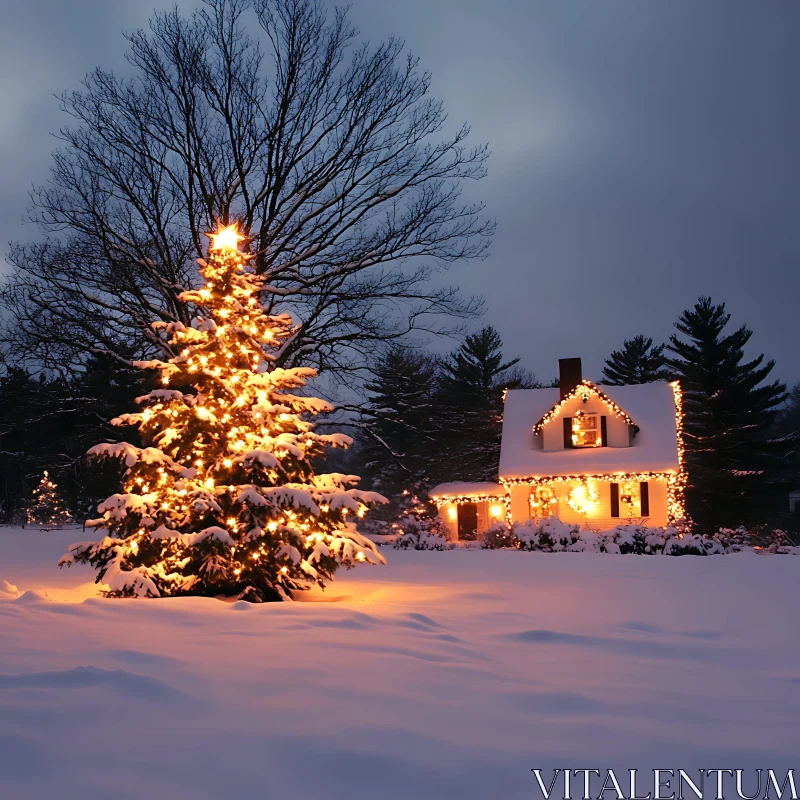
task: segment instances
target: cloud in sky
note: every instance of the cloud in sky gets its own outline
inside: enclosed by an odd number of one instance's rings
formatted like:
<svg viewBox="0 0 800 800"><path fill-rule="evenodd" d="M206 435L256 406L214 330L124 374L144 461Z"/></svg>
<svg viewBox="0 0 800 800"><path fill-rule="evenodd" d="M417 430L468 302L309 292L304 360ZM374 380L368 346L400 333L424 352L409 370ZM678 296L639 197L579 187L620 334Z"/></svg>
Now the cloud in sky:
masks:
<svg viewBox="0 0 800 800"><path fill-rule="evenodd" d="M787 380L800 380L795 318L800 292L800 156L800 113L796 85L800 56L794 40L800 24L800 3L757 4L744 0L674 0L646 3L605 0L601 3L538 0L355 0L351 16L366 37L376 40L394 34L403 38L433 73L433 91L444 100L453 122L471 121L475 140L491 143L490 177L469 189L470 195L485 200L499 227L489 260L453 269L450 279L487 298L486 321L497 325L509 349L545 379L555 374L557 357L582 355L587 374L598 377L604 355L640 331L663 341L680 311L704 293L727 302L735 323L747 322L755 331L753 349L778 359L778 373ZM172 4L153 0L33 0L6 17L0 37L1 81L5 103L0 139L3 180L0 189L0 240L33 236L20 222L30 182L44 180L53 140L46 135L64 123L52 94L77 86L83 74L96 65L124 69L122 30L144 24L152 11Z"/></svg>

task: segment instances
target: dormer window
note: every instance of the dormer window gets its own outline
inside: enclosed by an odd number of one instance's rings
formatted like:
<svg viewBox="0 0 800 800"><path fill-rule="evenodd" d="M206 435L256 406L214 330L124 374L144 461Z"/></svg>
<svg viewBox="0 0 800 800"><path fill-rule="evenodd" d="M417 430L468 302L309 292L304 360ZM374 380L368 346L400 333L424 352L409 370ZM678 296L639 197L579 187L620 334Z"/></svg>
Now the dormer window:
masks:
<svg viewBox="0 0 800 800"><path fill-rule="evenodd" d="M579 411L572 419L572 431L571 436L573 448L599 447L602 446L602 439L600 419L597 413Z"/></svg>

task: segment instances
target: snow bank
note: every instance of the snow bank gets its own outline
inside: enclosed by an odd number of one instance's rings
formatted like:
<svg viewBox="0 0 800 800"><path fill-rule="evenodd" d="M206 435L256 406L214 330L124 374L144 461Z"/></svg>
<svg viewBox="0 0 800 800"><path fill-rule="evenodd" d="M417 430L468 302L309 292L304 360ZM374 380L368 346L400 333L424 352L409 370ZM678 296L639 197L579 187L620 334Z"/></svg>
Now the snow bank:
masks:
<svg viewBox="0 0 800 800"><path fill-rule="evenodd" d="M249 797L291 797L297 800L518 799L540 797L531 768L751 768L796 769L795 743L800 735L800 645L793 633L800 592L795 558L648 558L474 550L431 552L390 550L387 569L340 572L332 586L301 603L250 606L202 598L155 600L84 599L90 569L57 570L54 562L79 531L32 532L0 529L0 578L22 593L36 591L40 602L0 601L0 797L30 800L213 800Z"/></svg>

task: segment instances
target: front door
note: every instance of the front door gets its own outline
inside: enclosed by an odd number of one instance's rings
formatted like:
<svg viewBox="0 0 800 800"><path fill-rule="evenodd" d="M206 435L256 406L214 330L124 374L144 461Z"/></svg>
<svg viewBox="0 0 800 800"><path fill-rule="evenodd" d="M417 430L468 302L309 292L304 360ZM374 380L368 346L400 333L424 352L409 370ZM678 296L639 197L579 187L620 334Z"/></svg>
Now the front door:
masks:
<svg viewBox="0 0 800 800"><path fill-rule="evenodd" d="M458 536L459 540L473 540L477 538L478 516L477 503L463 503L458 505Z"/></svg>

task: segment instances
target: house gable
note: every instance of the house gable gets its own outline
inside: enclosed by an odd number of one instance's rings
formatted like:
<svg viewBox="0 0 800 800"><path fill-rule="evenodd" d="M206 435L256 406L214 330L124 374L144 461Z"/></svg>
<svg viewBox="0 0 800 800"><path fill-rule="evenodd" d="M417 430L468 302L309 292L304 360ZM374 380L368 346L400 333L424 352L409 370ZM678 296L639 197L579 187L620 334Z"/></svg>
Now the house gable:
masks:
<svg viewBox="0 0 800 800"><path fill-rule="evenodd" d="M595 415L599 421L597 432L602 441L602 446L613 447L629 447L639 429L627 414L606 397L590 390L584 391L576 390L561 401L535 424L532 429L543 450L550 451L561 450L568 446L572 435L571 423L579 414Z"/></svg>
<svg viewBox="0 0 800 800"><path fill-rule="evenodd" d="M564 416L571 416L580 410L610 415L631 427L633 436L640 428L625 410L595 384L588 380L584 380L563 397L536 422L533 427L534 433L540 433L553 421Z"/></svg>

